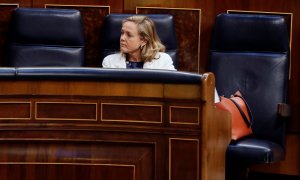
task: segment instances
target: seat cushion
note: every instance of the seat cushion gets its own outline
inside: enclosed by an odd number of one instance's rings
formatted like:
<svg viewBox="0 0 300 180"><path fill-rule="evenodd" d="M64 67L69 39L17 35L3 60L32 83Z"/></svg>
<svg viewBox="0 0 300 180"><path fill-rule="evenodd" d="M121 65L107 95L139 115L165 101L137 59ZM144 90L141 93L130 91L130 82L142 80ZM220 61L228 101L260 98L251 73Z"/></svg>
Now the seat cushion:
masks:
<svg viewBox="0 0 300 180"><path fill-rule="evenodd" d="M283 160L285 156L285 152L283 147L273 142L266 140L254 138L247 138L237 141L232 141L228 147L227 152L227 158L231 161L236 161L243 162L251 164L253 163L257 164L262 163L269 163L276 162L280 160Z"/></svg>
<svg viewBox="0 0 300 180"><path fill-rule="evenodd" d="M8 51L9 55L8 66L19 67L37 67L58 66L79 67L83 66L84 62L84 48L76 48L48 46L25 45L19 45L11 44Z"/></svg>

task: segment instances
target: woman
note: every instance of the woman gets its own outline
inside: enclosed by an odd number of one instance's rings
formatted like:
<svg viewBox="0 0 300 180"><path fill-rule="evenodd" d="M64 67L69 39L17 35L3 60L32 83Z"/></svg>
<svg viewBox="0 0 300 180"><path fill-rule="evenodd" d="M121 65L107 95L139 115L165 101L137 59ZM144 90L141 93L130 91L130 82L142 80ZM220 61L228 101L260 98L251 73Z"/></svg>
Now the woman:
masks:
<svg viewBox="0 0 300 180"><path fill-rule="evenodd" d="M161 42L156 32L155 26L153 21L146 16L136 15L126 18L123 22L121 31L120 42L120 53L109 55L104 58L102 65L103 68L132 68L155 69L176 70L174 67L173 62L171 58L168 54L164 53L165 47ZM215 103L219 102L219 97L217 92L215 89Z"/></svg>
<svg viewBox="0 0 300 180"><path fill-rule="evenodd" d="M168 54L164 53L165 47L161 42L156 32L154 23L151 19L146 16L135 15L127 18L123 22L121 31L120 42L120 53L109 55L105 57L102 64L103 68L133 68L156 69L175 70L172 59Z"/></svg>

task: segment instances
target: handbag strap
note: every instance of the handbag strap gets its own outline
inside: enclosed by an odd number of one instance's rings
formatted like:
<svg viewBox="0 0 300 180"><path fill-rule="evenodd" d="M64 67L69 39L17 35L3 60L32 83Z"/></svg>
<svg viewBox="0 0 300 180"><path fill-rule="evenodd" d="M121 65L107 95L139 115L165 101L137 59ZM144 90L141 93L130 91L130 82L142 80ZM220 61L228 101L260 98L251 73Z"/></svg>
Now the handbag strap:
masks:
<svg viewBox="0 0 300 180"><path fill-rule="evenodd" d="M249 116L250 119L248 121L247 117L241 108L234 100L230 98L231 101L235 104L238 109L240 113L243 118L243 119L246 124L248 128L251 127L253 119L252 117L252 113L249 107L249 106L243 97L239 95L234 95L234 97L238 97L242 99L244 102L246 106Z"/></svg>

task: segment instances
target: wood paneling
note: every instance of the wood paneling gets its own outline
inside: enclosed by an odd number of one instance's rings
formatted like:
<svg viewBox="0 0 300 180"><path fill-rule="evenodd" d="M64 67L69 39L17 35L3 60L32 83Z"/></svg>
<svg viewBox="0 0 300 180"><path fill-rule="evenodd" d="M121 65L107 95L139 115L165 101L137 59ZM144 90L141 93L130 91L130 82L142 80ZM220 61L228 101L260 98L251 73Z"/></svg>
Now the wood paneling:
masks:
<svg viewBox="0 0 300 180"><path fill-rule="evenodd" d="M44 8L45 4L49 4L66 5L82 5L101 6L105 6L110 4L110 0L33 0L32 2L32 6L35 7L37 7ZM112 2L113 4L115 0L113 0Z"/></svg>
<svg viewBox="0 0 300 180"><path fill-rule="evenodd" d="M128 81L119 81L109 82L110 77L96 81L92 78L84 81L55 79L42 81L40 76L36 79L8 81L0 79L0 102L21 102L25 100L32 104L30 112L34 114L29 121L25 121L20 118L13 121L5 119L0 119L0 179L11 180L69 179L74 180L79 179L96 180L100 179L115 180L179 180L183 179L190 180L209 179L224 180L225 174L225 152L231 137L229 114L216 108L213 103L214 89L214 77L210 72L199 77L199 81L188 85L175 83L170 85L164 82L140 83ZM179 124L172 125L170 120L184 121L185 116L193 122L197 121L202 123ZM169 112L171 107L180 107L184 105L188 109L173 114L171 119ZM176 91L195 92L185 97L183 92L179 97ZM7 106L5 111L12 112L16 110L16 106ZM175 93L167 93L172 88ZM160 92L158 95L152 91Z"/></svg>
<svg viewBox="0 0 300 180"><path fill-rule="evenodd" d="M0 3L0 41L0 66L5 66L6 48L5 50L6 45L8 42L8 33L9 25L11 17L11 12L20 5L18 4L10 4Z"/></svg>
<svg viewBox="0 0 300 180"><path fill-rule="evenodd" d="M199 168L200 169L201 168L199 163L201 160L199 156L199 144L199 140L197 139L186 139L170 138L169 141L169 170L170 168L169 180L198 180L200 176ZM182 154L182 152L187 152L186 154ZM192 154L193 156L190 155Z"/></svg>
<svg viewBox="0 0 300 180"><path fill-rule="evenodd" d="M105 179L110 180L116 179L129 180L153 180L154 174L154 169L152 169L154 162L155 146L153 144L130 142L79 142L81 143L69 141L61 142L58 141L48 142L42 141L35 141L29 144L25 141L21 143L0 143L1 147L0 154L0 164L1 180L21 179L24 180L39 180L44 179L61 180L65 179L72 180L82 179L87 180ZM6 164L2 162L9 159L10 163ZM13 170L18 173L9 173ZM27 163L22 160L27 158ZM144 170L144 166L150 167ZM19 152L17 156L15 154L18 150Z"/></svg>
<svg viewBox="0 0 300 180"><path fill-rule="evenodd" d="M32 107L30 102L13 102L11 101L7 102L4 101L0 102L0 119L5 120L10 119L8 120L13 120L17 119L19 120L21 119L26 120L30 120L31 118L31 107Z"/></svg>
<svg viewBox="0 0 300 180"><path fill-rule="evenodd" d="M170 106L170 110L169 108L170 114L170 123L175 124L194 124L199 125L199 119L198 119L200 111L199 107L193 107L175 106ZM183 115L184 114L186 115Z"/></svg>
<svg viewBox="0 0 300 180"><path fill-rule="evenodd" d="M126 12L133 13L135 12L135 8L139 6L146 7L158 7L175 8L195 8L199 6L200 2L199 0L191 0L187 1L177 0L170 0L166 1L156 0L123 0L124 2L124 11Z"/></svg>
<svg viewBox="0 0 300 180"><path fill-rule="evenodd" d="M162 104L148 103L150 104L137 104L120 102L108 103L103 102L102 104L101 102L101 121L104 122L122 122L126 123L130 122L141 123L162 123L162 114L163 116L162 108Z"/></svg>
<svg viewBox="0 0 300 180"><path fill-rule="evenodd" d="M65 102L61 101L63 102L35 102L35 119L38 120L68 120L72 121L76 120L89 121L96 121L97 119L97 103L71 102Z"/></svg>
<svg viewBox="0 0 300 180"><path fill-rule="evenodd" d="M71 5L90 6L110 6L112 10L112 12L117 13L122 13L123 11L123 0L33 0L32 3L32 7L38 7L42 8L47 4L68 5L67 6Z"/></svg>

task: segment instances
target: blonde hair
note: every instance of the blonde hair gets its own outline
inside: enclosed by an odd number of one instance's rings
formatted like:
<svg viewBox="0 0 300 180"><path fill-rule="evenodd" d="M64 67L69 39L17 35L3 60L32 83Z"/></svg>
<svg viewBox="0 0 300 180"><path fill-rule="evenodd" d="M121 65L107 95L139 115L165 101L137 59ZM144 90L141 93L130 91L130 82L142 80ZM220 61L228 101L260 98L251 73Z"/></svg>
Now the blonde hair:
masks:
<svg viewBox="0 0 300 180"><path fill-rule="evenodd" d="M139 15L135 15L127 18L123 20L123 24L129 21L135 23L137 26L139 35L142 39L146 41L145 45L141 47L141 60L144 61L150 61L153 59L157 58L156 55L159 52L163 52L165 51L165 47L162 43L158 35L157 34L154 22L148 17L146 16Z"/></svg>

